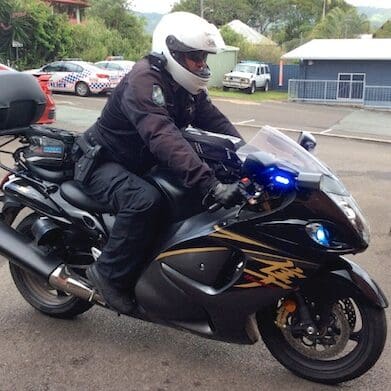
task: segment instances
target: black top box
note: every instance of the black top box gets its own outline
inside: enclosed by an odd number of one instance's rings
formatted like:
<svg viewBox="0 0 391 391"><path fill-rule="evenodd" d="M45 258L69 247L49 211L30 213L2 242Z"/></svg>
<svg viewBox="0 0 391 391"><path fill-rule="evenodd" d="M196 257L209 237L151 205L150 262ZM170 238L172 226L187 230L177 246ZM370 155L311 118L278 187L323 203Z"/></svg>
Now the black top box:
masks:
<svg viewBox="0 0 391 391"><path fill-rule="evenodd" d="M46 98L35 77L31 75L18 72L6 71L0 72L0 130L24 127L28 126L38 120L44 111L46 104Z"/></svg>

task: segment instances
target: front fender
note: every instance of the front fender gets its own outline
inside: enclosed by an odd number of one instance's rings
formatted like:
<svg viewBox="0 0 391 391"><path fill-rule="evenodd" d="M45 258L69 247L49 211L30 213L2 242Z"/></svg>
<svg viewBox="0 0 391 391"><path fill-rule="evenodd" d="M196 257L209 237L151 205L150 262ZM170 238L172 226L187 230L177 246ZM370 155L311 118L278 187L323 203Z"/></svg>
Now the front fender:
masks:
<svg viewBox="0 0 391 391"><path fill-rule="evenodd" d="M388 301L381 289L365 270L355 263L351 261L344 257L340 257L337 263L330 272L332 274L337 275L349 281L360 291L363 296L373 304L379 307L384 308L388 307Z"/></svg>

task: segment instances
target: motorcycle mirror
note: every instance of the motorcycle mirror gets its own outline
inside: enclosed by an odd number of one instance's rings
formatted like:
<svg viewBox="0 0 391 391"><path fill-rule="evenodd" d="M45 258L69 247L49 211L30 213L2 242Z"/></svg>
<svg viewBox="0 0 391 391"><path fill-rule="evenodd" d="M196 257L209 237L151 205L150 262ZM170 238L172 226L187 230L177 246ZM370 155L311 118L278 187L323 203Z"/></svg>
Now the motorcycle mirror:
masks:
<svg viewBox="0 0 391 391"><path fill-rule="evenodd" d="M309 132L305 131L302 131L297 141L301 146L309 152L312 152L315 148L317 144L315 137Z"/></svg>
<svg viewBox="0 0 391 391"><path fill-rule="evenodd" d="M298 188L307 189L319 190L321 185L322 174L318 173L299 173L296 184Z"/></svg>

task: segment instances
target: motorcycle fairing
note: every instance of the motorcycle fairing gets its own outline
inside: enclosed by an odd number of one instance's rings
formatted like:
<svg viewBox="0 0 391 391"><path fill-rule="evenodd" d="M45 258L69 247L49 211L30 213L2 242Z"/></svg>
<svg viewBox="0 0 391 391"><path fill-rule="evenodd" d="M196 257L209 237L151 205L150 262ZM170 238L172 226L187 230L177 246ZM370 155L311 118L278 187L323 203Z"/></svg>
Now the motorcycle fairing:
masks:
<svg viewBox="0 0 391 391"><path fill-rule="evenodd" d="M388 301L386 297L381 289L365 270L358 265L352 261L344 257L339 257L335 265L331 266L335 269L330 272L339 276L353 283L362 295L373 304L379 307L384 308L388 308Z"/></svg>

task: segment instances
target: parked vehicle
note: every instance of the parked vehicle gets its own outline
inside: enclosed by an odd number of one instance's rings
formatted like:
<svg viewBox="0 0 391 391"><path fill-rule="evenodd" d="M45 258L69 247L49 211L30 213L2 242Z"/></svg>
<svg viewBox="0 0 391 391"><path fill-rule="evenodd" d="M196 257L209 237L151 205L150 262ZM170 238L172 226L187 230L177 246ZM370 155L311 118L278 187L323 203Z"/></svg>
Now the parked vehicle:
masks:
<svg viewBox="0 0 391 391"><path fill-rule="evenodd" d="M49 83L51 91L64 92L71 92L83 97L93 94L107 93L113 90L119 82L120 78L117 72L113 72L108 70L103 70L90 63L83 61L71 61L65 60L50 63L38 69L34 69L25 71L36 76L47 74L51 75Z"/></svg>
<svg viewBox="0 0 391 391"><path fill-rule="evenodd" d="M45 94L46 98L46 105L45 109L43 113L36 123L41 124L51 124L55 122L56 116L56 109L54 100L52 96L51 90L48 88L48 84L50 76L44 75L40 75L38 78L39 83L42 90ZM0 63L0 71L17 71L12 68Z"/></svg>
<svg viewBox="0 0 391 391"><path fill-rule="evenodd" d="M253 94L257 88L261 88L265 91L268 91L271 83L271 76L269 66L263 63L254 61L242 61L236 65L233 71L224 75L223 82L223 89L226 90L233 88L244 90L249 94Z"/></svg>
<svg viewBox="0 0 391 391"><path fill-rule="evenodd" d="M148 261L139 272L134 291L135 309L129 316L189 331L207 338L238 344L254 344L261 337L272 354L281 364L297 375L316 382L333 384L353 379L365 373L376 363L384 348L387 330L385 312L387 300L379 287L360 266L347 259L345 254L363 252L369 244L368 226L357 204L341 182L325 165L307 151L315 147L315 138L303 133L297 143L273 128L264 127L245 145L238 139L190 128L183 131L183 136L212 168L221 182L240 180L243 198L242 205L226 210L214 203L206 211L195 193L181 187L168 169L154 168L146 177L162 194L162 229L148 255ZM39 113L44 100L38 87L25 75L19 79L8 73L0 77L0 136L13 136L24 142L14 153L15 167L0 166L8 172L1 182L4 199L0 222L0 253L9 259L12 279L24 299L39 311L52 317L71 318L88 310L95 304L107 306L85 275L86 267L97 259L115 220L108 205L101 205L88 197L79 183L72 180L71 151L75 135L70 132L30 124ZM16 83L20 95L8 96L3 86ZM19 216L25 206L33 213ZM12 225L18 216L22 217L16 227Z"/></svg>
<svg viewBox="0 0 391 391"><path fill-rule="evenodd" d="M108 70L116 72L121 78L127 73L131 70L135 63L134 61L122 60L106 60L104 61L100 61L95 63L96 66L104 70Z"/></svg>

